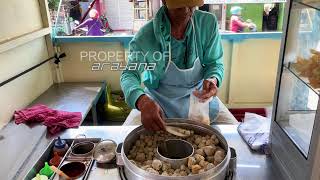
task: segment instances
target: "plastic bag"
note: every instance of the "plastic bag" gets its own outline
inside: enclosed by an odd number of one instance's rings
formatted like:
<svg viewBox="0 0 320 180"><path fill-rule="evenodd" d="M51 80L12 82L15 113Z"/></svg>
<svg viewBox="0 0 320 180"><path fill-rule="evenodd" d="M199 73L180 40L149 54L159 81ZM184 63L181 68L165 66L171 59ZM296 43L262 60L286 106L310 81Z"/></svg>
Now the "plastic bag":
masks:
<svg viewBox="0 0 320 180"><path fill-rule="evenodd" d="M190 98L189 115L189 119L192 120L200 122L207 125L210 125L209 108L210 99L205 102L200 102L199 98L198 98L191 93Z"/></svg>
<svg viewBox="0 0 320 180"><path fill-rule="evenodd" d="M239 133L247 143L250 147L251 149L259 151L264 153L267 154L269 153L269 137L270 131L271 119L252 113L245 113L244 122L239 125L238 127L238 131Z"/></svg>

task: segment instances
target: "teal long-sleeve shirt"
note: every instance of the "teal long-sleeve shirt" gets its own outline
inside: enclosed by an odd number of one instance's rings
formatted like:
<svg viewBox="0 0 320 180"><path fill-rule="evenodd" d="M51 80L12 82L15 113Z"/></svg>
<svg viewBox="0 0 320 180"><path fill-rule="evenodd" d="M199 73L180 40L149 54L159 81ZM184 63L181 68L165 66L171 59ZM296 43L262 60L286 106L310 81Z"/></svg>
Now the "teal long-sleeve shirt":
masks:
<svg viewBox="0 0 320 180"><path fill-rule="evenodd" d="M143 82L146 87L155 89L158 88L159 82L163 76L168 63L169 53L169 48L172 46L171 27L169 19L166 14L166 8L163 6L158 12L155 17L144 26L140 30L131 41L129 45L129 52L127 69L123 71L120 79L121 83L121 87L125 95L126 101L131 108L136 108L135 105L138 98L145 93L141 85ZM193 14L194 31L191 22L188 25L185 33L187 49L188 53L187 57L186 68L191 64L191 66L196 58L196 49L198 49L200 60L204 70L204 75L203 79L214 77L218 79L218 86L220 86L222 82L224 73L223 56L223 50L216 17L213 14L197 10ZM182 56L180 51L176 52L172 51L173 57ZM173 61L175 63L180 67L181 62Z"/></svg>

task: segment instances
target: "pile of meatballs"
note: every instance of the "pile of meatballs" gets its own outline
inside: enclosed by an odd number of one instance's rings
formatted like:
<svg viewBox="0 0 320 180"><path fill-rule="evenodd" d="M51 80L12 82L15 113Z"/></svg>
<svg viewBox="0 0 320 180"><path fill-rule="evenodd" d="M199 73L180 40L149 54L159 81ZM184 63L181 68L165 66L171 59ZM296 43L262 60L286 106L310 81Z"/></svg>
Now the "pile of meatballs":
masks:
<svg viewBox="0 0 320 180"><path fill-rule="evenodd" d="M226 151L221 147L218 138L214 135L200 135L194 134L194 131L190 130L190 135L186 138L182 138L168 133L164 131L158 131L153 134L149 135L140 135L139 139L135 143L131 148L127 157L134 164L140 168L150 173L165 176L186 176L198 174L202 173L209 170L213 168L219 164L223 161L226 155ZM173 168L169 163L161 161L156 158L158 143L162 142L168 139L182 139L187 141L193 145L195 151L193 155L189 157L187 163L177 168Z"/></svg>

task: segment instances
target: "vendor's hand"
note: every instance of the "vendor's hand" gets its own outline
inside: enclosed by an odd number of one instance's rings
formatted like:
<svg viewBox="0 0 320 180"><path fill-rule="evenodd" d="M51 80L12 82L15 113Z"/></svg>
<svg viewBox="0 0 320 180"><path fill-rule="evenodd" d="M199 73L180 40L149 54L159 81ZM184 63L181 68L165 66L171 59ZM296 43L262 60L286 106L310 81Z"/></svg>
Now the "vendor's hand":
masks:
<svg viewBox="0 0 320 180"><path fill-rule="evenodd" d="M203 85L203 90L201 91L194 91L193 94L200 99L201 102L204 102L208 100L212 97L215 97L217 94L218 90L217 83L217 79L215 78L210 79L204 80Z"/></svg>
<svg viewBox="0 0 320 180"><path fill-rule="evenodd" d="M148 130L157 131L166 129L165 128L165 124L163 118L163 112L160 106L146 95L141 95L137 101L136 105L139 111L140 109L141 113L141 121L144 127Z"/></svg>

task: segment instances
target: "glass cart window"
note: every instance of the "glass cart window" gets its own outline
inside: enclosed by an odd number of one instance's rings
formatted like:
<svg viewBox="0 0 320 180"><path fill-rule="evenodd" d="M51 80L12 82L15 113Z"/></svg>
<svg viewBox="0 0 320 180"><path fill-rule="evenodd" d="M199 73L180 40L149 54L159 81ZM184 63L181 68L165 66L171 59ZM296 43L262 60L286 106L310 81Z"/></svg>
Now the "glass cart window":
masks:
<svg viewBox="0 0 320 180"><path fill-rule="evenodd" d="M278 123L301 152L307 157L308 153L315 119L315 115L318 108L320 85L320 11L315 8L299 3L294 3L290 15L285 53L284 62L281 78L280 88L277 111L277 121Z"/></svg>
<svg viewBox="0 0 320 180"><path fill-rule="evenodd" d="M297 146L304 155L307 156L311 138L317 107L317 105L320 97L294 74L288 69L284 68L282 75L280 91L279 96L277 120L278 124L280 125L290 138Z"/></svg>

